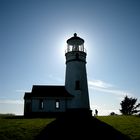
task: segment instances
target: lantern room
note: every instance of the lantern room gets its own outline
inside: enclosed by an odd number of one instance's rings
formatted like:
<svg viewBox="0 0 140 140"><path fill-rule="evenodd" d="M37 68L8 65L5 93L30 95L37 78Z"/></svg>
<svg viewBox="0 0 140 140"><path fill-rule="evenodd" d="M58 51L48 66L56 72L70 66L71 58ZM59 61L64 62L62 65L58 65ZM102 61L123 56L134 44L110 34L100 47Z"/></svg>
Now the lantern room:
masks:
<svg viewBox="0 0 140 140"><path fill-rule="evenodd" d="M84 47L84 40L82 38L78 37L76 33L74 33L74 36L67 40L67 46L66 53L73 51L79 51L87 53L86 52L86 51Z"/></svg>

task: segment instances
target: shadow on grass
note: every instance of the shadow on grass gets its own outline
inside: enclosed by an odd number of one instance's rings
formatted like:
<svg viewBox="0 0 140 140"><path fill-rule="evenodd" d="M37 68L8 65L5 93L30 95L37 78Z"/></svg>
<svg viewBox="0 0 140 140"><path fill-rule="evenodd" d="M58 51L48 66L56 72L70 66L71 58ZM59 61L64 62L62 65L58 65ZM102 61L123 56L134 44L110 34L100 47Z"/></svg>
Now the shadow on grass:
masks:
<svg viewBox="0 0 140 140"><path fill-rule="evenodd" d="M75 117L61 117L59 118L58 118L54 121L45 127L41 132L35 139L36 140L52 140L57 138L58 139L64 140L71 139L84 139L89 140L87 139L100 140L130 140L127 136L123 135L123 134L107 124L103 122L102 122L96 118L92 117L85 118Z"/></svg>

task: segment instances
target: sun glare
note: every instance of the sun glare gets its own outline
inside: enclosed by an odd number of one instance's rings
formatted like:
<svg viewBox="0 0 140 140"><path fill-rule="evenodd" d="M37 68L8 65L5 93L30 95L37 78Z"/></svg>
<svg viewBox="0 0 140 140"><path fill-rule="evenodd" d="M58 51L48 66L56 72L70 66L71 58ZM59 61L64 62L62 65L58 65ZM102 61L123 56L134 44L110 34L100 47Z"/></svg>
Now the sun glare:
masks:
<svg viewBox="0 0 140 140"><path fill-rule="evenodd" d="M56 47L58 55L59 55L58 57L62 60L60 61L65 61L65 53L67 46L67 40L73 36L75 32L76 34L77 32L77 36L83 39L84 39L85 43L84 41L84 47L87 53L87 61L89 64L92 60L93 62L94 57L93 59L94 55L93 52L95 53L95 51L92 51L95 47L94 45L94 41L93 44L91 40L90 34L88 34L85 32L86 33L82 32L78 32L78 31L76 32L72 31L74 32L69 31L67 32L63 31L65 32L61 33L62 34L58 36L56 40L57 44L56 42L57 47Z"/></svg>

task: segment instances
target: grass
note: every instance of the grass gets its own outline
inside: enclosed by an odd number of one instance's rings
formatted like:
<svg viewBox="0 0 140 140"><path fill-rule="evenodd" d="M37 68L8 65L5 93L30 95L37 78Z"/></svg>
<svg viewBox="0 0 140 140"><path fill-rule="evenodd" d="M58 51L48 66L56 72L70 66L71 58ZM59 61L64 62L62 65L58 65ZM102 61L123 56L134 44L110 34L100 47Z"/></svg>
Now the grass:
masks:
<svg viewBox="0 0 140 140"><path fill-rule="evenodd" d="M140 140L140 117L136 116L98 116L97 118L102 121L112 126L119 131L124 134L128 136L133 140Z"/></svg>
<svg viewBox="0 0 140 140"><path fill-rule="evenodd" d="M45 126L54 120L55 119L38 119L40 118L36 119L9 119L1 117L0 120L0 140L33 140L36 136L37 135L39 134L44 127L47 127Z"/></svg>
<svg viewBox="0 0 140 140"><path fill-rule="evenodd" d="M31 119L17 118L14 116L8 117L4 116L0 116L0 140L33 140L46 126L55 120L54 118L37 118ZM133 140L140 140L140 117L132 116L98 116L97 119L110 125L122 133L128 136Z"/></svg>

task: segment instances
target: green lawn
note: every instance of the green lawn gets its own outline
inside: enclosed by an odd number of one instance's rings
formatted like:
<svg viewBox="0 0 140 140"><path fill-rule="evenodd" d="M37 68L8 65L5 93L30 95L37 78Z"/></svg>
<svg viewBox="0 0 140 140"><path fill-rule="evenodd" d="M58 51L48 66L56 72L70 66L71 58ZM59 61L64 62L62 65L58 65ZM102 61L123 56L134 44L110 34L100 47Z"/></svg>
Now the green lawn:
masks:
<svg viewBox="0 0 140 140"><path fill-rule="evenodd" d="M55 120L54 118L37 118L31 119L17 118L13 116L13 117L10 118L0 117L0 140L33 140L47 125ZM108 124L112 126L116 129L120 131L122 133L128 136L133 140L140 140L140 117L132 116L98 116L97 119Z"/></svg>
<svg viewBox="0 0 140 140"><path fill-rule="evenodd" d="M128 136L133 140L140 140L140 117L136 116L98 116L97 118L102 121L112 126L116 129L123 133L124 134Z"/></svg>
<svg viewBox="0 0 140 140"><path fill-rule="evenodd" d="M38 135L43 128L47 126L46 125L53 121L55 119L8 119L0 118L0 140L33 140L36 135Z"/></svg>

